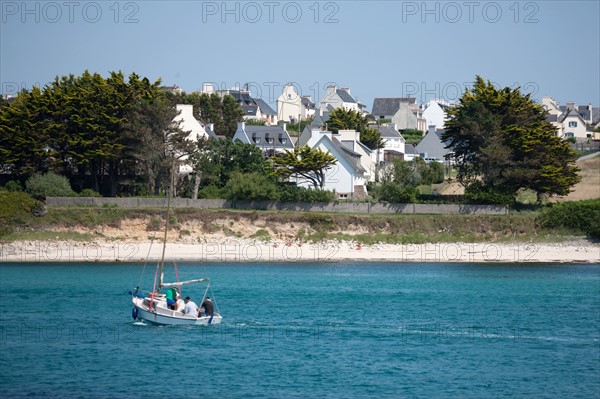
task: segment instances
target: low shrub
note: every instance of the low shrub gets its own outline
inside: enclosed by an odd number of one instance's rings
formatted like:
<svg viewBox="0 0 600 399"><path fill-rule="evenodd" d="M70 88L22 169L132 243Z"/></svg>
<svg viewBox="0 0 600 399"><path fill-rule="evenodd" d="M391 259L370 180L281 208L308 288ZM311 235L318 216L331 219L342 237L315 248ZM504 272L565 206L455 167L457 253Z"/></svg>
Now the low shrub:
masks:
<svg viewBox="0 0 600 399"><path fill-rule="evenodd" d="M0 191L0 237L13 231L14 226L27 223L32 214L39 215L41 214L44 208L43 204L30 197L26 192L18 192Z"/></svg>
<svg viewBox="0 0 600 399"><path fill-rule="evenodd" d="M69 181L66 177L52 173L48 173L46 174L33 174L26 182L26 191L33 197L37 199L43 200L47 197L59 197L74 196L75 194L71 187Z"/></svg>
<svg viewBox="0 0 600 399"><path fill-rule="evenodd" d="M378 201L386 202L391 203L416 203L416 189L412 187L408 187L402 186L398 184L390 182L384 182L377 190L377 197Z"/></svg>
<svg viewBox="0 0 600 399"><path fill-rule="evenodd" d="M486 186L481 182L475 182L466 187L464 196L466 201L471 204L480 204L503 205L508 205L513 204L515 199L513 194L505 192L493 187Z"/></svg>
<svg viewBox="0 0 600 399"><path fill-rule="evenodd" d="M542 211L539 217L539 221L542 226L551 228L564 227L577 230L582 232L589 236L597 239L600 238L600 199L559 203L549 206Z"/></svg>
<svg viewBox="0 0 600 399"><path fill-rule="evenodd" d="M214 185L209 185L199 190L198 194L198 198L201 199L222 199L226 198L226 190L222 188L220 188Z"/></svg>
<svg viewBox="0 0 600 399"><path fill-rule="evenodd" d="M279 196L277 185L268 177L265 175L258 172L246 174L238 172L234 172L231 176L225 187L227 199L236 200L277 200Z"/></svg>
<svg viewBox="0 0 600 399"><path fill-rule="evenodd" d="M100 193L97 192L92 189L84 189L79 193L79 197L102 197Z"/></svg>
<svg viewBox="0 0 600 399"><path fill-rule="evenodd" d="M279 188L279 200L286 202L332 202L335 200L335 196L333 192L325 190L299 187L292 185L281 185Z"/></svg>
<svg viewBox="0 0 600 399"><path fill-rule="evenodd" d="M3 187L3 189L10 192L18 192L23 191L23 187L21 183L17 181L11 180L10 179Z"/></svg>

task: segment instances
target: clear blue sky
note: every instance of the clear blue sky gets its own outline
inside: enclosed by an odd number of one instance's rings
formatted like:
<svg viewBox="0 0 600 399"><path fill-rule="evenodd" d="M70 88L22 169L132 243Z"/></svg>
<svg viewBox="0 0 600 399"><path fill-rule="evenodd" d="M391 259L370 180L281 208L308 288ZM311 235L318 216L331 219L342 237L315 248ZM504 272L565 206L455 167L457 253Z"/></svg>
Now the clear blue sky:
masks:
<svg viewBox="0 0 600 399"><path fill-rule="evenodd" d="M204 82L214 82L226 87L249 82L253 93L272 103L286 82L297 82L303 94L321 97L328 82L347 88L370 108L374 97L414 96L421 102L433 97L457 98L457 92L478 74L502 86L520 85L536 99L548 94L563 104L568 101L600 106L600 1L473 1L439 2L405 1L259 1L255 2L189 1L86 1L26 2L1 0L0 77L3 92L13 92L16 86L45 85L57 75L80 74L86 69L106 75L113 70L135 72L152 80L161 78L164 84L177 85L188 91L199 90Z"/></svg>

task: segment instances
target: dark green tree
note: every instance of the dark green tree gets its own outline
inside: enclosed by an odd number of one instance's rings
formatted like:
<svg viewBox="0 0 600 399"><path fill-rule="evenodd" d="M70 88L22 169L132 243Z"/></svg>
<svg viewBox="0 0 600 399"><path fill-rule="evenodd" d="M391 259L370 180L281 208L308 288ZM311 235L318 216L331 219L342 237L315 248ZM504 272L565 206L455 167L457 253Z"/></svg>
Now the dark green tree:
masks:
<svg viewBox="0 0 600 399"><path fill-rule="evenodd" d="M494 190L500 193L508 193L514 198L519 190L523 188L531 189L537 192L539 202L546 196L569 194L571 187L579 181L578 168L574 165L575 154L568 144L556 136L555 128L545 120L546 113L542 106L534 102L529 95L522 95L519 88L514 89L508 88L498 89L477 75L474 86L463 95L458 106L448 111L449 118L443 138L455 155L458 168L458 180L467 187L480 180L486 190Z"/></svg>
<svg viewBox="0 0 600 399"><path fill-rule="evenodd" d="M125 154L141 164L146 175L147 192L158 195L163 187L168 184L174 163L178 164L193 151L195 144L187 139L189 132L185 132L180 129L179 124L173 121L177 113L174 107L165 101L157 99L149 101L140 100L131 110L128 116L124 135L127 145Z"/></svg>
<svg viewBox="0 0 600 399"><path fill-rule="evenodd" d="M378 130L368 127L369 119L357 111L340 108L332 110L327 121L327 129L336 134L339 130L355 130L360 132L360 141L372 150L376 149L383 148L384 143Z"/></svg>
<svg viewBox="0 0 600 399"><path fill-rule="evenodd" d="M225 128L225 136L229 137L233 137L237 129L238 122L242 121L244 113L237 102L233 96L227 95L223 97L223 121Z"/></svg>
<svg viewBox="0 0 600 399"><path fill-rule="evenodd" d="M230 138L218 139L211 138L198 140L197 147L190 156L190 161L192 165L194 172L198 179L198 186L213 185L219 187L224 187L229 180L231 175L236 171L243 173L250 173L255 172L267 174L269 170L269 166L263 155L262 151L257 147L251 144L246 144L236 140L234 143Z"/></svg>

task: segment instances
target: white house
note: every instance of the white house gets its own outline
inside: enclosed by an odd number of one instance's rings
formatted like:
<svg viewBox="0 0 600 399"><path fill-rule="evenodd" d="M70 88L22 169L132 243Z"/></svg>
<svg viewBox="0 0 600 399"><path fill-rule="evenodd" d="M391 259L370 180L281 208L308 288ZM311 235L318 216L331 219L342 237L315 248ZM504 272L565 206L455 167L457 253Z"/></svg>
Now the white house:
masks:
<svg viewBox="0 0 600 399"><path fill-rule="evenodd" d="M572 138L585 139L587 138L600 139L600 133L592 131L600 125L600 107L593 107L591 103L586 106L579 106L573 102L569 102L565 105L560 105L552 98L546 96L542 98L542 106L547 110L548 114L546 120L554 125L557 130L557 136L563 138Z"/></svg>
<svg viewBox="0 0 600 399"><path fill-rule="evenodd" d="M372 157L374 162L381 167L391 163L396 159L405 159L405 139L396 128L396 125L390 124L386 124L384 125L370 125L369 127L377 130L380 132L382 140L384 144L383 148L373 152Z"/></svg>
<svg viewBox="0 0 600 399"><path fill-rule="evenodd" d="M445 126L445 122L447 118L447 114L446 110L453 105L449 102L444 100L436 99L434 100L430 100L423 111L421 117L426 120L427 126L434 125L438 129L443 129Z"/></svg>
<svg viewBox="0 0 600 399"><path fill-rule="evenodd" d="M173 120L183 132L188 132L187 140L195 142L202 138L207 138L212 136L206 130L204 126L193 116L193 105L189 104L177 104L176 109L178 113ZM179 166L179 175L186 175L192 172L193 170L191 166L185 163L184 163ZM187 156L183 156L179 159L183 161L187 160Z"/></svg>
<svg viewBox="0 0 600 399"><path fill-rule="evenodd" d="M422 117L420 108L416 103L416 98L375 98L373 103L372 114L376 119L389 119L395 124L399 130L414 129L424 131L427 129L426 120Z"/></svg>
<svg viewBox="0 0 600 399"><path fill-rule="evenodd" d="M359 112L363 112L364 109L361 105L350 93L350 88L337 88L334 84L327 87L325 95L321 101L320 108L324 111L330 111L336 108L341 108L347 110L353 110Z"/></svg>
<svg viewBox="0 0 600 399"><path fill-rule="evenodd" d="M322 132L312 148L318 148L333 155L337 161L335 165L326 171L325 176L324 189L335 192L339 199L358 198L366 196L366 192L365 179L364 175L365 171L360 162L360 155L342 146L340 142L329 132ZM308 182L299 181L298 185L304 187L312 187Z"/></svg>
<svg viewBox="0 0 600 399"><path fill-rule="evenodd" d="M278 120L288 122L295 121L299 118L302 120L311 119L315 113L315 105L311 100L311 96L302 96L294 90L296 89L291 83L284 86L282 93L277 100L277 114Z"/></svg>
<svg viewBox="0 0 600 399"><path fill-rule="evenodd" d="M364 179L367 181L375 181L376 169L376 165L373 159L373 151L361 142L360 141L360 132L353 130L339 130L337 134L333 134L332 137L338 140L344 148L351 151L355 154L359 155L360 164L364 170Z"/></svg>
<svg viewBox="0 0 600 399"><path fill-rule="evenodd" d="M245 122L238 122L238 126L236 132L233 137L233 141L238 140L244 143L252 144L259 148L266 154L280 153L294 148L292 141L286 129L286 124L275 126L246 126Z"/></svg>
<svg viewBox="0 0 600 399"><path fill-rule="evenodd" d="M193 105L189 104L177 104L175 109L179 112L172 121L180 123L179 124L180 129L185 132L189 132L187 139L191 141L197 141L201 138L205 138L210 137L206 130L204 126L194 117L193 112Z"/></svg>

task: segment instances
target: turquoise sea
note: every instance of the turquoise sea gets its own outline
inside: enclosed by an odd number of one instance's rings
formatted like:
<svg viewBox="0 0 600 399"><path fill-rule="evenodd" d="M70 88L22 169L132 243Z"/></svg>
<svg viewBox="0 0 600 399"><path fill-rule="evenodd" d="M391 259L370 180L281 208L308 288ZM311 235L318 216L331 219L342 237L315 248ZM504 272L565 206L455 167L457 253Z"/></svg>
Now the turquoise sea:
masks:
<svg viewBox="0 0 600 399"><path fill-rule="evenodd" d="M221 326L161 327L140 325L132 321L129 291L139 282L143 264L6 264L0 264L0 398L40 397L47 398L501 398L600 398L600 265L347 263L241 264L180 264L180 279L209 276L224 322ZM148 266L140 285L151 287L155 272ZM202 293L193 289L183 292L198 300Z"/></svg>

